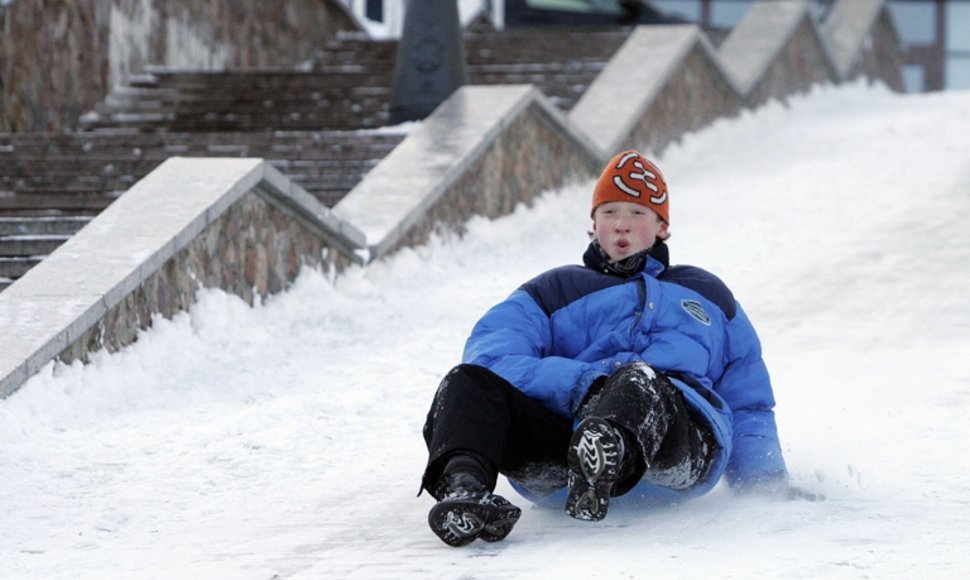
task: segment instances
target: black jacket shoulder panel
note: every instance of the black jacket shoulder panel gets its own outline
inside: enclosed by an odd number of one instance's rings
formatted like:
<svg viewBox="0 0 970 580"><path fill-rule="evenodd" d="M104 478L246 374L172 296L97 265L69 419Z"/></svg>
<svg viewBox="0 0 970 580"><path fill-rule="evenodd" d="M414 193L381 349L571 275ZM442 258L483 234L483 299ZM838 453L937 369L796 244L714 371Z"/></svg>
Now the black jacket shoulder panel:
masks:
<svg viewBox="0 0 970 580"><path fill-rule="evenodd" d="M575 265L570 265L556 268L543 273L522 285L520 289L530 295L545 313L548 316L573 302L597 291L624 283L629 281L619 277L602 273L583 266Z"/></svg>
<svg viewBox="0 0 970 580"><path fill-rule="evenodd" d="M732 320L736 313L736 302L732 292L719 278L703 269L692 266L679 265L670 267L660 275L659 279L665 282L673 283L697 292L716 305L723 311L728 320Z"/></svg>

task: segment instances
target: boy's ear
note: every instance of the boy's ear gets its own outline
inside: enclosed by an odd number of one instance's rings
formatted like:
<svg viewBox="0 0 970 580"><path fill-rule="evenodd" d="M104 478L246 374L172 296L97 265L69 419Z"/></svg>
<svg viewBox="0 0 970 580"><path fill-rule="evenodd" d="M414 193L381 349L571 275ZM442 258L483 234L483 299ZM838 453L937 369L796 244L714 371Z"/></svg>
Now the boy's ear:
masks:
<svg viewBox="0 0 970 580"><path fill-rule="evenodd" d="M662 240L668 239L670 235L668 228L668 224L666 222L662 222L659 231L658 229L657 237Z"/></svg>

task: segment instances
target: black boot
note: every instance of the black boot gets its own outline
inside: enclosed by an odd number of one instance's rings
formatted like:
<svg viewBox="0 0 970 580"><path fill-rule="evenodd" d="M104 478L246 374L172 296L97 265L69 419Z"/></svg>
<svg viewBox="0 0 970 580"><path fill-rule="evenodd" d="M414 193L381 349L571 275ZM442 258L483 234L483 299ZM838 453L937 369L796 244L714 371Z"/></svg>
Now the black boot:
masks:
<svg viewBox="0 0 970 580"><path fill-rule="evenodd" d="M567 456L567 462L569 469L569 490L565 508L568 514L577 519L589 521L599 521L606 517L610 498L614 493L614 486L621 476L624 457L624 440L621 431L605 420L597 417L588 417L579 424L571 440Z"/></svg>
<svg viewBox="0 0 970 580"><path fill-rule="evenodd" d="M478 470L461 468L470 465L468 461L477 461L466 456L458 456L449 462L434 493L439 500L429 513L428 522L433 532L444 542L455 547L467 545L478 538L490 542L502 541L511 531L521 514L521 510L502 497L490 492L486 486L480 464Z"/></svg>

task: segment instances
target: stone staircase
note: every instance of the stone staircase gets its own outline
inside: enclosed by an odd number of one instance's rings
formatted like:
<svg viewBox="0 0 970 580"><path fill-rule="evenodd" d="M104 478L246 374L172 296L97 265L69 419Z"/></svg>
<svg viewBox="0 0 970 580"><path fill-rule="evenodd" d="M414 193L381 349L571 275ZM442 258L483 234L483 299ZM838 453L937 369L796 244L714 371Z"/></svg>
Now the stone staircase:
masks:
<svg viewBox="0 0 970 580"><path fill-rule="evenodd" d="M259 69L204 71L153 68L112 93L94 111L80 119L86 131L108 128L147 131L244 131L351 130L380 127L388 124L397 42L372 40L349 35L324 45L305 66L298 69ZM469 85L534 84L565 112L572 107L630 33L629 29L603 30L542 30L466 33L464 37Z"/></svg>
<svg viewBox="0 0 970 580"><path fill-rule="evenodd" d="M263 157L327 206L332 206L358 183L363 176L405 137L399 133L332 131L312 131L248 133L234 132L130 132L103 128L97 131L55 135L30 133L0 134L0 290L6 287L65 241L125 191L169 157Z"/></svg>
<svg viewBox="0 0 970 580"><path fill-rule="evenodd" d="M482 85L513 84L534 84L563 112L568 113L630 34L631 29L586 30L564 29L534 29L497 32L465 33L465 52L469 84Z"/></svg>
<svg viewBox="0 0 970 580"><path fill-rule="evenodd" d="M155 69L110 94L92 113L81 119L83 129L96 130L107 128L175 132L236 132L334 130L351 130L380 127L387 124L392 72L349 67L323 67L319 70L268 69L264 70L190 71Z"/></svg>
<svg viewBox="0 0 970 580"><path fill-rule="evenodd" d="M378 129L388 125L397 41L377 41L350 34L325 44L301 67L207 71L152 68L111 93L95 110L81 117L81 131L72 134L0 133L0 290L13 282L169 156L262 157L331 208L406 136L400 131ZM478 29L464 33L469 84L534 84L564 113L571 109L628 36L630 29L496 31Z"/></svg>
<svg viewBox="0 0 970 580"><path fill-rule="evenodd" d="M38 216L34 217L8 216L0 214L0 291L25 273L90 221L91 216Z"/></svg>

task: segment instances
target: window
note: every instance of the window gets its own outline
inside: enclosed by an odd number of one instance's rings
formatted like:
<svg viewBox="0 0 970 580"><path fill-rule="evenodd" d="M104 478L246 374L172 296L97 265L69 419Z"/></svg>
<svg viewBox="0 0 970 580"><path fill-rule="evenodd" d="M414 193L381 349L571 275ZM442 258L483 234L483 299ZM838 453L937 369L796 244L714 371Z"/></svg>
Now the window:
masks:
<svg viewBox="0 0 970 580"><path fill-rule="evenodd" d="M909 44L932 44L936 42L935 17L936 8L934 2L913 0L893 0L889 5L890 12L893 18L895 26L903 42Z"/></svg>
<svg viewBox="0 0 970 580"><path fill-rule="evenodd" d="M923 92L925 85L925 67L918 65L903 65L902 70L902 74L905 91L910 93Z"/></svg>
<svg viewBox="0 0 970 580"><path fill-rule="evenodd" d="M365 7L365 17L371 20L379 22L383 22L384 18L383 9L383 0L366 0Z"/></svg>
<svg viewBox="0 0 970 580"><path fill-rule="evenodd" d="M525 0L528 7L539 10L555 10L571 12L620 15L621 11L616 0Z"/></svg>
<svg viewBox="0 0 970 580"><path fill-rule="evenodd" d="M946 47L948 51L965 52L970 52L970 2L962 1L951 1L947 3L946 20Z"/></svg>
<svg viewBox="0 0 970 580"><path fill-rule="evenodd" d="M716 27L727 28L732 28L739 23L750 8L751 0L732 0L725 2L715 2L712 4L711 17L711 25Z"/></svg>
<svg viewBox="0 0 970 580"><path fill-rule="evenodd" d="M678 16L687 20L698 22L702 21L701 0L655 0L652 4L662 11L673 16Z"/></svg>

